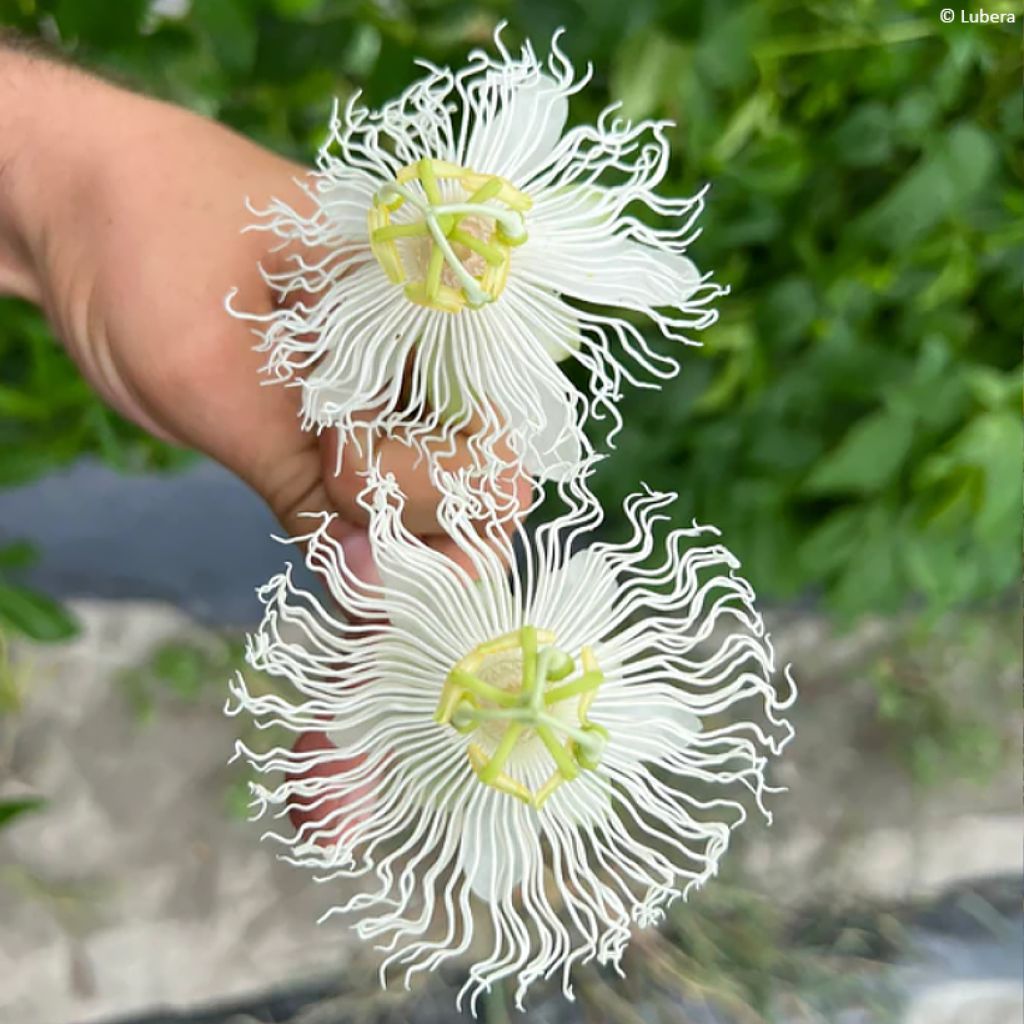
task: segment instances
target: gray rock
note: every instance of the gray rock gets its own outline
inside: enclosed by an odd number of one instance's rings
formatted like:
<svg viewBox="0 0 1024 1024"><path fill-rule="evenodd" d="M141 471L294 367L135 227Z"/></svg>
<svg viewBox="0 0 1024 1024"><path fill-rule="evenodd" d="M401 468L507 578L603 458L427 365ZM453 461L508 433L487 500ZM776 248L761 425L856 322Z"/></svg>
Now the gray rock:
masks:
<svg viewBox="0 0 1024 1024"><path fill-rule="evenodd" d="M183 1006L244 995L351 966L355 940L340 926L314 924L331 901L331 892L275 859L272 849L258 843L259 828L229 817L224 806L230 775L227 766L238 725L222 715L223 681L215 680L198 701L162 699L152 722L138 722L118 678L122 672L145 662L160 643L189 637L199 642L216 639L181 613L161 604L76 603L85 630L79 639L58 647L15 646L16 670L28 675L23 711L0 722L12 731L9 765L0 765L7 791L34 792L49 801L44 811L23 817L0 833L0 1018L6 1024L49 1024L94 1021L162 1005Z"/></svg>
<svg viewBox="0 0 1024 1024"><path fill-rule="evenodd" d="M905 1024L1020 1024L1024 1018L1024 996L1020 984L1004 981L970 981L941 985L924 993L910 1005L905 1018Z"/></svg>
<svg viewBox="0 0 1024 1024"><path fill-rule="evenodd" d="M139 721L123 674L147 663L157 648L173 639L218 651L222 637L174 608L156 603L88 601L74 605L85 626L80 638L59 647L13 644L14 672L25 680L22 710L0 719L0 794L35 793L48 799L49 807L0 831L0 1021L4 1024L82 1024L128 1014L166 1021L173 1009L258 999L274 987L325 982L351 994L376 990L375 956L337 920L318 928L316 917L350 892L342 882L318 887L307 874L275 861L273 848L258 844L258 829L224 812L233 769L225 766L241 724L222 715L223 677L216 675L192 697L158 691L153 718ZM744 884L758 886L780 903L863 903L875 899L930 899L940 886L984 872L1020 876L1018 716L992 708L998 726L1010 736L1004 768L983 788L957 782L923 791L873 738L873 690L859 676L870 653L894 638L894 626L876 622L836 640L822 620L802 613L774 624L781 659L797 663L804 696L796 709L798 733L775 778L791 791L774 799L775 828L750 824L735 855ZM987 946L972 938L934 950L928 963L894 968L915 999L906 1024L1019 1024L1019 982L1006 974L1006 963L1020 963L1020 936L1016 933ZM420 1022L449 1019L420 999L401 1009L400 994L386 997L396 1019ZM561 1022L560 1000L540 1000L545 1019ZM838 1021L877 1024L855 1006ZM972 676L953 663L946 686ZM656 1012L646 1004L636 1007L640 1019ZM961 1016L940 1016L949 1003Z"/></svg>

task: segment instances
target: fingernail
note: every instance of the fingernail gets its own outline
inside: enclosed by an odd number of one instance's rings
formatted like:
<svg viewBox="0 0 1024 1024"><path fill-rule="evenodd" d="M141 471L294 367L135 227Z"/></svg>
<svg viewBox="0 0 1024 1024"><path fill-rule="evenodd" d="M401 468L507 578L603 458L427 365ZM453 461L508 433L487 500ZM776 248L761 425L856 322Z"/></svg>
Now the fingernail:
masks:
<svg viewBox="0 0 1024 1024"><path fill-rule="evenodd" d="M363 582L373 585L380 585L380 577L376 567L370 542L366 531L357 528L353 528L338 539L344 553L346 564L352 573Z"/></svg>

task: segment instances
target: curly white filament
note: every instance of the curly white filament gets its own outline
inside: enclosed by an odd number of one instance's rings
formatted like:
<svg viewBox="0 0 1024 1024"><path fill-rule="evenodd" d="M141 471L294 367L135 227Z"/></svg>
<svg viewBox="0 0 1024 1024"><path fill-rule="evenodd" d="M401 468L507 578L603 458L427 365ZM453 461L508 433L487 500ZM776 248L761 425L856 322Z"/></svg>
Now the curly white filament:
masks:
<svg viewBox="0 0 1024 1024"><path fill-rule="evenodd" d="M479 534L474 503L455 480L442 503L440 518L473 567L465 570L412 536L402 523L403 498L391 480L377 480L369 534L383 585L364 584L352 574L325 518L303 539L307 564L326 584L332 600L379 627L347 621L295 586L288 570L262 588L265 619L248 644L248 662L291 688L291 698L251 692L241 676L234 681L228 710L295 730L328 729L338 749L300 754L281 748L261 752L238 746L259 773L287 775L253 787L255 814L303 809L308 821L296 832L269 832L293 862L320 870L322 879L366 879L370 884L326 913L353 915L359 935L378 940L386 954L381 976L394 966L407 975L471 953L473 960L465 990L471 1005L497 980L514 976L519 1003L532 982L558 970L570 998L572 965L590 960L617 965L632 927L654 924L667 904L713 876L733 828L745 819L742 791L764 812L766 765L792 735L783 715L796 695L790 680L776 681L774 657L749 585L711 527L664 528L672 494L637 493L625 504L633 535L624 543L577 544L601 522L602 512L582 482L562 485L569 512L529 534L518 528L512 538L493 521Z"/></svg>
<svg viewBox="0 0 1024 1024"><path fill-rule="evenodd" d="M569 99L586 84L552 38L550 57L540 61L529 43L515 56L505 46L498 30L494 56L477 49L459 72L424 64L426 76L377 112L354 99L335 115L315 173L304 186L313 210L307 215L276 199L262 212L257 227L307 251L264 276L281 301L265 316L234 311L255 324L270 380L301 383L305 428L339 430L342 451L369 432L402 438L430 455L449 450L457 434L473 423L472 451L480 483L512 467L550 480L571 477L593 451L583 425L604 419L611 443L620 425L617 407L624 383L647 387L678 372L677 360L654 350L637 321L646 317L665 338L686 344L717 316L710 303L723 292L685 256L705 197L671 198L657 195L670 160L665 122L629 123L609 107L594 125L567 126ZM589 387L577 390L557 364L572 357L589 372Z"/></svg>

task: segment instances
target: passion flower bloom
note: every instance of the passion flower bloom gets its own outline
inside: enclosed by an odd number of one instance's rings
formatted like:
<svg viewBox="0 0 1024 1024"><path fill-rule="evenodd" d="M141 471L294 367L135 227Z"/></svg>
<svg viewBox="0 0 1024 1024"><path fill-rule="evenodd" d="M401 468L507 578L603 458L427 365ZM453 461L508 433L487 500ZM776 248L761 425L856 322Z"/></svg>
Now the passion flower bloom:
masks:
<svg viewBox="0 0 1024 1024"><path fill-rule="evenodd" d="M474 525L477 509L453 485L442 503L440 517L473 566L472 574L416 538L402 524L403 499L392 480L375 481L369 535L383 585L366 585L353 575L325 517L302 540L308 564L336 604L359 617L352 623L296 586L287 570L261 589L265 618L248 645L248 663L283 682L290 696L252 692L239 675L227 710L299 732L325 729L337 748L297 753L281 748L259 753L238 745L258 773L285 773L253 788L255 813L292 814L305 823L295 832L268 833L288 848L285 859L320 870L320 878L361 880L343 902L323 915L352 914L359 936L379 940L388 954L381 969L428 970L455 956L474 960L459 1003L514 975L519 1003L531 982L559 971L569 998L571 965L592 959L617 965L633 925L651 926L670 903L713 875L733 829L745 816L742 794L764 811L766 762L792 735L781 715L795 696L789 680L777 688L773 652L749 587L712 527L662 529L673 495L645 491L626 501L631 538L573 550L602 521L601 509L579 482L561 489L569 511L530 534Z"/></svg>
<svg viewBox="0 0 1024 1024"><path fill-rule="evenodd" d="M477 49L458 72L420 62L428 74L379 111L369 110L354 97L332 120L331 134L305 187L310 203L306 212L273 200L257 225L307 254L293 254L291 270L264 275L283 300L272 315L246 317L257 325L269 379L302 384L305 428L337 428L343 444L375 429L437 453L447 451L453 433L471 424L479 474L494 474L511 464L546 478L571 476L590 450L582 425L588 417L618 421L616 406L624 379L642 385L677 372L675 360L652 350L637 324L646 316L668 338L691 345L690 334L716 318L708 303L723 290L703 277L684 254L696 231L704 194L681 198L656 195L668 167L667 121L631 123L607 108L595 124L566 129L570 97L585 86L591 71L579 78L553 37L550 56L542 62L527 43L516 58L504 46L498 31L495 58ZM572 356L590 371L587 393L577 391L556 364Z"/></svg>

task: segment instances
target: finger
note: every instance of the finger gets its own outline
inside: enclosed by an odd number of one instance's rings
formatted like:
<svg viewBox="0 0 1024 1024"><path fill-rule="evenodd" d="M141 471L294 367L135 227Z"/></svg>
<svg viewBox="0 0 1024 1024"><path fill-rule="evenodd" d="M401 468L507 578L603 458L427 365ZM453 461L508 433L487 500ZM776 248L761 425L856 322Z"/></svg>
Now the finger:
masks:
<svg viewBox="0 0 1024 1024"><path fill-rule="evenodd" d="M408 530L420 536L444 532L437 514L442 495L432 480L429 459L399 437L377 437L374 452L382 474L394 476L406 498L403 520ZM366 455L354 444L343 450L339 468L337 430L328 430L321 435L320 448L326 492L334 505L351 523L364 526L370 518L358 499L366 486ZM491 486L499 507L527 508L532 495L532 484L528 477L511 470L498 476ZM465 435L458 435L454 440L454 453L441 463L449 473L473 467L474 463Z"/></svg>
<svg viewBox="0 0 1024 1024"><path fill-rule="evenodd" d="M478 575L475 564L470 554L460 547L458 543L448 536L441 534L436 534L422 538L427 546L466 571L470 577L475 579Z"/></svg>
<svg viewBox="0 0 1024 1024"><path fill-rule="evenodd" d="M321 832L316 839L318 845L330 847L347 839L354 827L373 811L363 798L373 792L374 785L366 784L345 793L339 788L332 793L331 787L313 797L298 798L289 805L289 818L296 831ZM347 758L340 756L321 761L285 776L289 782L303 782L315 779L328 779L358 767L366 758ZM301 735L293 746L293 752L300 755L312 755L337 749L325 732L309 732Z"/></svg>

